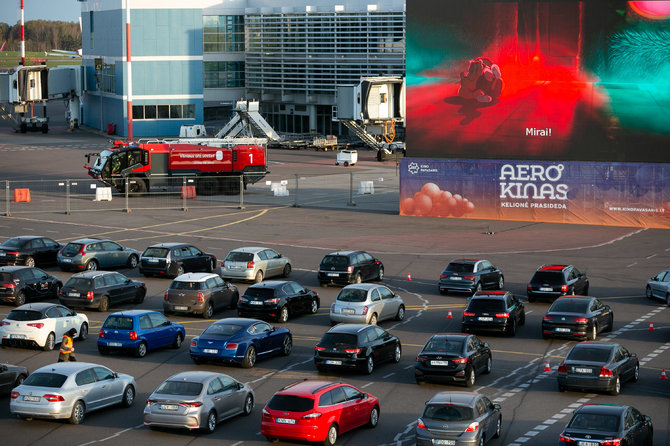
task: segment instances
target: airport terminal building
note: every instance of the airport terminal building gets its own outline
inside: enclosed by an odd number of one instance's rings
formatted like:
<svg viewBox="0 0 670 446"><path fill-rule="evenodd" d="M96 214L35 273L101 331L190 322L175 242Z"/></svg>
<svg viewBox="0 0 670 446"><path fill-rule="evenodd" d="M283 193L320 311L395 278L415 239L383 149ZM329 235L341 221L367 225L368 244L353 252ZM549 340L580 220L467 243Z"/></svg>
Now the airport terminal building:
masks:
<svg viewBox="0 0 670 446"><path fill-rule="evenodd" d="M405 75L405 0L287 0L281 3L270 0L193 0L186 2L175 0L83 0L82 5L82 45L84 72L83 124L106 131L113 126L117 135L128 136L128 116L132 113L132 136L177 136L181 125L202 124L205 120L227 121L235 100L260 100L262 114L277 131L292 133L340 134L341 128L336 120L337 86L357 84L362 76Z"/></svg>

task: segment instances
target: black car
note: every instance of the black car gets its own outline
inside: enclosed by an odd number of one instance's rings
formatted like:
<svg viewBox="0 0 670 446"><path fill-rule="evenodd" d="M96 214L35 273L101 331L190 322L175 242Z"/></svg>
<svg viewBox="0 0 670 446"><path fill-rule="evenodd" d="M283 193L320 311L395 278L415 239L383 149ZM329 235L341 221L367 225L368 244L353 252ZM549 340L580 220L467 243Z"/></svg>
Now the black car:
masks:
<svg viewBox="0 0 670 446"><path fill-rule="evenodd" d="M467 387L474 386L477 374L487 374L491 372L492 366L492 354L488 343L481 341L476 335L460 334L436 334L430 338L416 358L415 369L415 379L417 383L432 381L463 383Z"/></svg>
<svg viewBox="0 0 670 446"><path fill-rule="evenodd" d="M589 280L585 273L580 272L577 268L572 265L544 265L539 267L530 280L527 286L527 296L529 302L533 302L538 298L549 298L553 299L567 295L588 295L589 285Z"/></svg>
<svg viewBox="0 0 670 446"><path fill-rule="evenodd" d="M88 271L75 274L63 285L59 299L60 303L69 307L92 308L102 312L107 311L108 306L124 302L142 303L146 294L146 287L144 283L132 280L117 272L95 271Z"/></svg>
<svg viewBox="0 0 670 446"><path fill-rule="evenodd" d="M366 252L362 251L339 251L328 254L321 260L318 271L318 280L322 287L331 284L345 285L353 283L359 283L372 280L382 280L384 276L384 268L382 262Z"/></svg>
<svg viewBox="0 0 670 446"><path fill-rule="evenodd" d="M651 418L641 413L632 406L609 404L588 404L582 406L573 412L573 416L559 437L559 446L593 445L597 446L605 444L627 446L651 446L653 442L653 427Z"/></svg>
<svg viewBox="0 0 670 446"><path fill-rule="evenodd" d="M281 323L285 323L292 316L303 313L315 314L318 310L320 303L318 295L313 291L305 288L293 281L267 281L249 286L244 294L240 296L237 305L238 316L245 317L272 318Z"/></svg>
<svg viewBox="0 0 670 446"><path fill-rule="evenodd" d="M338 324L325 333L319 342L315 345L314 360L315 366L320 373L328 368L355 369L371 374L377 364L388 361L399 362L401 355L401 344L399 339L376 325L354 324Z"/></svg>
<svg viewBox="0 0 670 446"><path fill-rule="evenodd" d="M568 389L588 389L594 391L605 391L617 396L620 392L621 384L629 380L636 382L639 377L639 363L637 355L629 352L626 348L616 343L609 342L585 341L574 345L563 362L559 365L557 378L559 391L564 391Z"/></svg>
<svg viewBox="0 0 670 446"><path fill-rule="evenodd" d="M60 279L45 272L39 268L22 266L6 266L0 268L0 301L10 303L16 306L22 305L29 300L50 299L57 298L60 290L63 285Z"/></svg>
<svg viewBox="0 0 670 446"><path fill-rule="evenodd" d="M2 395L10 393L12 389L22 384L25 379L29 374L27 367L5 364L0 364L0 395Z"/></svg>
<svg viewBox="0 0 670 446"><path fill-rule="evenodd" d="M481 259L457 259L450 262L442 272L440 276L438 287L441 294L446 294L450 292L464 292L469 294L473 294L484 289L496 289L501 290L504 286L504 277L502 271L492 264L490 261Z"/></svg>
<svg viewBox="0 0 670 446"><path fill-rule="evenodd" d="M217 258L212 254L206 253L191 244L179 243L161 243L149 247L141 254L139 266L140 273L147 277L155 275L175 278L187 272L212 272L216 269Z"/></svg>
<svg viewBox="0 0 670 446"><path fill-rule="evenodd" d="M542 321L542 337L546 339L550 337L560 337L572 339L580 338L592 340L596 339L598 333L611 331L613 327L613 310L595 297L581 296L570 296L557 299L550 307Z"/></svg>
<svg viewBox="0 0 670 446"><path fill-rule="evenodd" d="M466 332L475 331L497 331L513 337L516 333L517 326L521 326L525 324L525 309L523 303L509 291L493 291L489 292L481 291L476 293L472 297L463 313L462 326L462 331Z"/></svg>
<svg viewBox="0 0 670 446"><path fill-rule="evenodd" d="M23 265L33 267L37 265L52 265L57 263L57 254L61 247L59 243L50 238L39 236L21 236L11 238L0 244L0 265Z"/></svg>

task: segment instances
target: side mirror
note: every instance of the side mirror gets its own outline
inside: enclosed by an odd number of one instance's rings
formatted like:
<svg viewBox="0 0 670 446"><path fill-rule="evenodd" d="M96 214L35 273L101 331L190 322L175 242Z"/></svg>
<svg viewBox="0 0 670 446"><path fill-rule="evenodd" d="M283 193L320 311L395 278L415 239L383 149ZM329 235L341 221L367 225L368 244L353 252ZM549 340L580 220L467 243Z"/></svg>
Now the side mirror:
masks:
<svg viewBox="0 0 670 446"><path fill-rule="evenodd" d="M242 383L238 382L237 383L237 389L240 390L245 386Z"/></svg>
<svg viewBox="0 0 670 446"><path fill-rule="evenodd" d="M483 343L484 348L490 348L489 344L486 342Z"/></svg>
<svg viewBox="0 0 670 446"><path fill-rule="evenodd" d="M113 375L114 379L118 379L119 377L119 376L117 372L113 372Z"/></svg>
<svg viewBox="0 0 670 446"><path fill-rule="evenodd" d="M501 405L499 404L494 404L494 409L499 411L500 409L501 411Z"/></svg>
<svg viewBox="0 0 670 446"><path fill-rule="evenodd" d="M648 415L644 415L644 423L647 424L651 424L652 420L651 419Z"/></svg>
<svg viewBox="0 0 670 446"><path fill-rule="evenodd" d="M4 372L8 370L8 367L4 365L0 365L0 372Z"/></svg>

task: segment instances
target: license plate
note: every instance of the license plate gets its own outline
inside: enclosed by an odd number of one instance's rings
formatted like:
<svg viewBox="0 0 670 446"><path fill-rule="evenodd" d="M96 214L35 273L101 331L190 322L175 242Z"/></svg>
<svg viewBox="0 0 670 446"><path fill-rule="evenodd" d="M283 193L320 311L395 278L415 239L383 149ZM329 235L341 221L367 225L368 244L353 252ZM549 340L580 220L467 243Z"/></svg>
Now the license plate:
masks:
<svg viewBox="0 0 670 446"><path fill-rule="evenodd" d="M24 401L33 402L39 402L41 398L42 397L36 396L24 396Z"/></svg>
<svg viewBox="0 0 670 446"><path fill-rule="evenodd" d="M161 410L165 410L174 411L178 410L179 406L178 405L168 404L161 404L160 407Z"/></svg>
<svg viewBox="0 0 670 446"><path fill-rule="evenodd" d="M599 446L600 444L599 442L585 441L579 441L578 444L578 446Z"/></svg>
<svg viewBox="0 0 670 446"><path fill-rule="evenodd" d="M228 269L231 270L240 270L243 268L240 266L229 266Z"/></svg>
<svg viewBox="0 0 670 446"><path fill-rule="evenodd" d="M345 314L355 314L355 310L353 309L348 308L344 308L343 310L342 308L342 313Z"/></svg>
<svg viewBox="0 0 670 446"><path fill-rule="evenodd" d="M590 368L585 368L575 367L574 370L575 373L579 373L588 374L592 373L593 370Z"/></svg>
<svg viewBox="0 0 670 446"><path fill-rule="evenodd" d="M454 276L455 277L451 277L450 280L453 280L458 281L463 280L462 277Z"/></svg>
<svg viewBox="0 0 670 446"><path fill-rule="evenodd" d="M5 251L0 251L0 256L5 256L6 255Z"/></svg>
<svg viewBox="0 0 670 446"><path fill-rule="evenodd" d="M26 339L26 335L20 334L10 334L10 338L15 339Z"/></svg>
<svg viewBox="0 0 670 446"><path fill-rule="evenodd" d="M109 341L108 346L113 347L122 347L122 343L118 342L110 342Z"/></svg>
<svg viewBox="0 0 670 446"><path fill-rule="evenodd" d="M150 263L157 263L160 261L157 259L148 259L147 262Z"/></svg>
<svg viewBox="0 0 670 446"><path fill-rule="evenodd" d="M68 293L68 296L71 297L80 297L81 295L80 293L76 292L72 292Z"/></svg>
<svg viewBox="0 0 670 446"><path fill-rule="evenodd" d="M286 424L295 424L296 422L296 420L294 419L282 418L278 418L276 419L277 423Z"/></svg>
<svg viewBox="0 0 670 446"><path fill-rule="evenodd" d="M449 361L437 360L434 360L430 361L430 364L434 366L445 366L449 365Z"/></svg>
<svg viewBox="0 0 670 446"><path fill-rule="evenodd" d="M339 277L339 273L327 273L327 276L330 277Z"/></svg>
<svg viewBox="0 0 670 446"><path fill-rule="evenodd" d="M555 332L569 333L571 330L569 328L557 327L555 328Z"/></svg>
<svg viewBox="0 0 670 446"><path fill-rule="evenodd" d="M493 321L493 317L478 317L478 320L481 321Z"/></svg>
<svg viewBox="0 0 670 446"><path fill-rule="evenodd" d="M250 301L249 303L252 305L263 305L263 302L261 301Z"/></svg>
<svg viewBox="0 0 670 446"><path fill-rule="evenodd" d="M539 289L540 291L549 292L553 291L553 288L549 287L540 287Z"/></svg>
<svg viewBox="0 0 670 446"><path fill-rule="evenodd" d="M434 439L432 441L434 445L445 446L454 446L456 445L456 441L454 440Z"/></svg>
<svg viewBox="0 0 670 446"><path fill-rule="evenodd" d="M342 361L340 360L326 360L326 364L329 365L341 365L342 363Z"/></svg>
<svg viewBox="0 0 670 446"><path fill-rule="evenodd" d="M188 309L188 307L186 306L175 306L174 309L176 311L187 311Z"/></svg>
<svg viewBox="0 0 670 446"><path fill-rule="evenodd" d="M64 261L62 262L66 263L70 263L73 261L70 259L66 258L62 260Z"/></svg>
<svg viewBox="0 0 670 446"><path fill-rule="evenodd" d="M218 352L218 350L216 349L203 349L204 353L213 354L219 353Z"/></svg>

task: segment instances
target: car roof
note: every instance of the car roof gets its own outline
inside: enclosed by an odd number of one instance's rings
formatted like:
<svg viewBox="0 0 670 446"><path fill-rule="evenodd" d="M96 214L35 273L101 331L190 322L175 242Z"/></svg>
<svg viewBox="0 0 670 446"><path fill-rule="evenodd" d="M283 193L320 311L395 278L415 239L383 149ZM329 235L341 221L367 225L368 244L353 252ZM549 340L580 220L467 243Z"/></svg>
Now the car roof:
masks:
<svg viewBox="0 0 670 446"><path fill-rule="evenodd" d="M616 404L585 404L576 410L575 413L587 413L610 414L620 414L626 411L629 406Z"/></svg>
<svg viewBox="0 0 670 446"><path fill-rule="evenodd" d="M472 405L474 401L479 395L478 393L474 392L452 391L445 391L436 393L427 403L452 403L468 405Z"/></svg>
<svg viewBox="0 0 670 446"><path fill-rule="evenodd" d="M449 262L452 263L457 263L474 264L484 259L455 259Z"/></svg>
<svg viewBox="0 0 670 446"><path fill-rule="evenodd" d="M33 268L32 267L22 266L2 266L4 267L0 267L0 272L14 272L25 269L29 268Z"/></svg>
<svg viewBox="0 0 670 446"><path fill-rule="evenodd" d="M433 335L432 334L431 339L436 338L445 337L448 339L454 339L454 340L458 339L462 340L467 338L472 335L464 333L463 333L437 333Z"/></svg>
<svg viewBox="0 0 670 446"><path fill-rule="evenodd" d="M263 247L242 247L231 250L230 252L238 252L253 253L257 253L264 250L268 249L272 249L271 248Z"/></svg>
<svg viewBox="0 0 670 446"><path fill-rule="evenodd" d="M191 282L203 282L210 278L215 277L221 277L217 275L219 274L213 273L199 272L195 273L191 272L192 273L186 273L179 276L172 281L187 282L187 281Z"/></svg>
<svg viewBox="0 0 670 446"><path fill-rule="evenodd" d="M36 370L32 373L51 373L49 372L57 373L65 375L70 375L79 371L87 369L91 367L99 366L107 368L109 367L102 365L93 363L81 362L76 362L63 362L50 364L40 368Z"/></svg>
<svg viewBox="0 0 670 446"><path fill-rule="evenodd" d="M35 239L47 238L49 237L41 236L28 235L25 235L21 236L17 236L8 238L5 242L11 239L26 240L24 241Z"/></svg>
<svg viewBox="0 0 670 446"><path fill-rule="evenodd" d="M359 289L368 291L368 290L380 287L380 285L379 284L371 283L361 283L359 284L351 284L344 287L343 286L343 290L346 289Z"/></svg>
<svg viewBox="0 0 670 446"><path fill-rule="evenodd" d="M23 311L28 310L38 311L42 312L51 307L62 306L54 303L42 302L36 302L34 303L30 303L22 305L13 310L19 310Z"/></svg>
<svg viewBox="0 0 670 446"><path fill-rule="evenodd" d="M272 281L266 281L257 283L250 286L249 288L268 288L275 289L280 287L288 283L293 282L291 281L279 281L276 280Z"/></svg>
<svg viewBox="0 0 670 446"><path fill-rule="evenodd" d="M290 384L282 388L275 394L282 394L284 395L289 394L305 396L309 395L313 395L322 390L341 384L339 383L321 380L305 380Z"/></svg>
<svg viewBox="0 0 670 446"><path fill-rule="evenodd" d="M504 300L506 296L511 293L508 291L478 291L469 299L472 300L485 299L492 300Z"/></svg>
<svg viewBox="0 0 670 446"><path fill-rule="evenodd" d="M157 313L162 314L161 312L153 310L148 310L136 309L134 310L125 310L112 313L107 316L108 318L113 316L117 317L121 316L134 317L146 314Z"/></svg>
<svg viewBox="0 0 670 446"><path fill-rule="evenodd" d="M82 238L68 242L68 244L71 243L85 244L89 243L107 241L112 241L108 239L103 239L88 237L86 238Z"/></svg>
<svg viewBox="0 0 670 446"><path fill-rule="evenodd" d="M350 256L353 254L363 253L365 251L363 251L362 251L342 250L344 251L338 251L332 252L326 255L327 256Z"/></svg>
<svg viewBox="0 0 670 446"><path fill-rule="evenodd" d="M265 322L258 319L246 318L232 317L230 318L226 318L215 321L213 324L228 324L244 326L249 326L255 323L260 322Z"/></svg>
<svg viewBox="0 0 670 446"><path fill-rule="evenodd" d="M170 242L168 243L160 243L151 245L146 248L156 248L158 247L171 249L171 248L187 246L192 246L191 244L187 243Z"/></svg>
<svg viewBox="0 0 670 446"><path fill-rule="evenodd" d="M215 376L226 376L235 379L227 375L223 374L209 371L184 371L171 376L164 381L177 381L177 380L193 382L203 383Z"/></svg>
<svg viewBox="0 0 670 446"><path fill-rule="evenodd" d="M343 333L356 334L368 327L371 325L363 324L341 323L329 328L328 333Z"/></svg>
<svg viewBox="0 0 670 446"><path fill-rule="evenodd" d="M115 273L116 272L108 271L103 271L98 270L94 271L85 271L77 273L72 275L71 278L94 278ZM119 274L121 273L116 273Z"/></svg>
<svg viewBox="0 0 670 446"><path fill-rule="evenodd" d="M572 348L587 347L593 347L605 349L611 349L615 347L619 346L619 344L613 342L601 341L583 341L574 345Z"/></svg>
<svg viewBox="0 0 670 446"><path fill-rule="evenodd" d="M571 295L567 295L569 296L560 296L555 302L559 300L559 299L563 301L567 300L582 301L586 301L595 299L595 297L591 296Z"/></svg>
<svg viewBox="0 0 670 446"><path fill-rule="evenodd" d="M537 268L538 271L562 271L567 268L571 266L572 265L543 265Z"/></svg>

